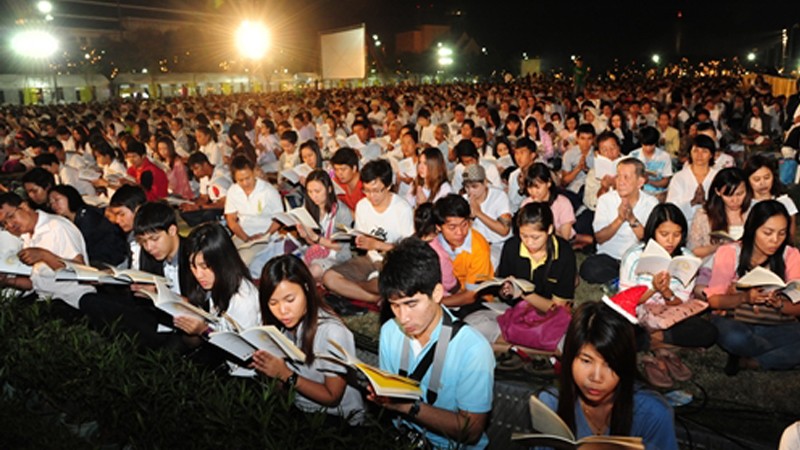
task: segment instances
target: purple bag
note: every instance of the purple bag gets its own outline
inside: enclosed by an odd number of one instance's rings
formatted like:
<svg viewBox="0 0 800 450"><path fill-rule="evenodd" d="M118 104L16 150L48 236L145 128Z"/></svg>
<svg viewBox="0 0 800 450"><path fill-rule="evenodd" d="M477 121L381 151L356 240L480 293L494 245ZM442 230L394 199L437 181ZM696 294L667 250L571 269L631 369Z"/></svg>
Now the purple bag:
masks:
<svg viewBox="0 0 800 450"><path fill-rule="evenodd" d="M524 300L518 303L497 318L504 338L509 343L546 351L554 351L558 343L565 334L572 316L566 307L555 306L543 314Z"/></svg>

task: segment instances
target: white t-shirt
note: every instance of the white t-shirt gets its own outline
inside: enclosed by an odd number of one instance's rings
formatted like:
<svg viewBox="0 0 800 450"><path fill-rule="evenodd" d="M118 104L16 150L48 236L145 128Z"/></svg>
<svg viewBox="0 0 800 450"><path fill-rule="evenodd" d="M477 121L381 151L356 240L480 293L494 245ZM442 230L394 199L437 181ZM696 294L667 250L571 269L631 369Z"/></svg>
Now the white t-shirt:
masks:
<svg viewBox="0 0 800 450"><path fill-rule="evenodd" d="M508 194L509 202L512 213L516 213L520 208L522 202L526 197L519 193L520 188L519 181L519 177L521 173L522 169L517 167L509 176L508 181Z"/></svg>
<svg viewBox="0 0 800 450"><path fill-rule="evenodd" d="M640 242L627 221L625 221L610 240L597 244L597 254L605 254L620 260L627 249ZM599 197L593 223L593 229L595 233L603 229L616 219L618 215L618 209L622 201L617 191L612 190ZM642 225L646 223L653 208L659 203L655 196L647 195L640 190L638 201L633 209L633 214Z"/></svg>
<svg viewBox="0 0 800 450"><path fill-rule="evenodd" d="M254 327L259 326L262 320L259 299L259 294L257 289L253 283L247 279L243 279L237 291L231 298L226 312L238 325L243 330ZM227 319L223 318L220 321L216 331L235 331L235 327ZM217 316L221 316L212 297L209 300L210 311Z"/></svg>
<svg viewBox="0 0 800 450"><path fill-rule="evenodd" d="M503 184L499 173L497 167L492 161L482 160L478 163L485 169L486 179L490 184L490 185L497 188L503 189ZM458 163L453 170L452 185L454 192L459 192L463 186L463 174L465 167L462 163Z"/></svg>
<svg viewBox="0 0 800 450"><path fill-rule="evenodd" d="M698 182L691 170L691 166L688 163L683 169L674 175L669 184L667 195L666 202L672 203L679 207L683 213L688 223L691 223L694 215L701 205L690 205L698 186ZM717 173L717 169L711 168L703 181L703 187L705 194L704 200L707 200L711 184Z"/></svg>
<svg viewBox="0 0 800 450"><path fill-rule="evenodd" d="M202 146L199 150L206 155L210 163L216 167L223 165L223 154L218 143L211 140L206 145Z"/></svg>
<svg viewBox="0 0 800 450"><path fill-rule="evenodd" d="M96 195L96 191L93 185L89 182L80 178L80 171L72 166L62 164L60 167L58 176L56 182L63 185L72 185L82 196L87 195L92 196Z"/></svg>
<svg viewBox="0 0 800 450"><path fill-rule="evenodd" d="M484 213L490 217L496 220L504 214L511 214L511 210L508 195L503 191L492 186L489 186L486 198L481 204L481 208ZM502 236L492 230L485 224L481 220L476 218L473 222L473 228L479 231L482 236L491 244L502 243L510 237L511 233L505 236ZM464 198L469 201L468 197L464 194Z"/></svg>
<svg viewBox="0 0 800 450"><path fill-rule="evenodd" d="M199 180L199 191L200 195L207 195L211 202L214 202L226 196L229 188L231 187L233 183L226 169L222 166L216 166L211 176L205 176Z"/></svg>
<svg viewBox="0 0 800 450"><path fill-rule="evenodd" d="M33 234L22 234L23 248L41 247L48 250L60 258L71 260L81 255L85 264L90 264L84 239L78 228L70 221L62 217L39 211ZM61 299L78 310L80 300L85 294L97 292L93 286L72 281L55 281L55 272L44 263L34 265L31 277L33 289L41 296Z"/></svg>
<svg viewBox="0 0 800 450"><path fill-rule="evenodd" d="M382 237L389 243L394 243L413 234L414 230L413 211L410 205L398 195L391 193L391 202L387 209L381 213L377 212L367 198L362 199L357 203L355 211L355 229L373 235Z"/></svg>
<svg viewBox="0 0 800 450"><path fill-rule="evenodd" d="M283 205L281 196L273 186L261 179L257 179L255 188L248 196L238 184L232 185L227 194L224 212L226 214L236 214L240 225L248 235L252 235L265 232L271 225L273 216L283 211Z"/></svg>

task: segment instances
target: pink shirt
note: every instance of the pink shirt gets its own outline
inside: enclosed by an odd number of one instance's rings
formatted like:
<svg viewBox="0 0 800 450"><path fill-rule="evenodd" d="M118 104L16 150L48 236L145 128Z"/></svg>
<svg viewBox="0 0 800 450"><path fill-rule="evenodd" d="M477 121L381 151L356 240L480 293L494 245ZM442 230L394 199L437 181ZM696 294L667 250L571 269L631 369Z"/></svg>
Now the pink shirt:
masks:
<svg viewBox="0 0 800 450"><path fill-rule="evenodd" d="M574 210L571 203L564 195L558 194L556 198L550 206L553 214L554 227L557 231L563 224L574 224L576 221ZM534 201L530 197L526 197L519 207L521 208ZM567 238L571 239L576 233L573 228L571 235Z"/></svg>
<svg viewBox="0 0 800 450"><path fill-rule="evenodd" d="M171 193L185 199L190 200L194 198L194 194L189 183L188 174L186 166L180 158L175 158L172 168L167 172L168 186Z"/></svg>
<svg viewBox="0 0 800 450"><path fill-rule="evenodd" d="M430 245L438 255L442 274L442 282L445 292L445 296L449 296L451 290L457 285L457 280L454 273L452 261L447 253L440 243L438 239L434 239L429 242Z"/></svg>
<svg viewBox="0 0 800 450"><path fill-rule="evenodd" d="M740 243L732 243L721 246L715 254L709 285L703 290L707 298L716 295L726 294L730 286L738 280L737 269L739 263ZM787 247L784 254L785 272L785 281L791 281L800 279L800 251L793 247Z"/></svg>

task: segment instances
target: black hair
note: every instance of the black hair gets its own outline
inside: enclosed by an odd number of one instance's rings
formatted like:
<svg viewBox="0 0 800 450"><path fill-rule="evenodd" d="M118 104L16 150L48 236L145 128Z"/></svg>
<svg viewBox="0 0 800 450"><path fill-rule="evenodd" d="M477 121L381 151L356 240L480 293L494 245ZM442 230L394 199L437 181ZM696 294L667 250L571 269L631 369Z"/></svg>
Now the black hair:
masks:
<svg viewBox="0 0 800 450"><path fill-rule="evenodd" d="M521 137L523 138L518 139L514 145L514 149L519 148L528 148L531 152L535 153L537 149L537 146L534 140L530 139L526 137ZM512 150L511 148L509 145L509 149Z"/></svg>
<svg viewBox="0 0 800 450"><path fill-rule="evenodd" d="M280 137L280 140L285 140L292 144L292 145L296 145L298 140L298 135L296 131L292 130L287 130L282 133Z"/></svg>
<svg viewBox="0 0 800 450"><path fill-rule="evenodd" d="M55 179L52 173L40 167L35 167L24 174L20 181L24 184L27 183L32 183L46 190L51 189L55 184Z"/></svg>
<svg viewBox="0 0 800 450"><path fill-rule="evenodd" d="M243 155L238 155L233 158L230 164L230 171L232 176L234 176L235 172L246 169L253 170L255 169L255 164L247 156Z"/></svg>
<svg viewBox="0 0 800 450"><path fill-rule="evenodd" d="M621 143L619 137L614 133L610 131L605 131L601 133L596 137L596 144L599 149L600 144L608 140L612 140L616 143L617 147L621 149Z"/></svg>
<svg viewBox="0 0 800 450"><path fill-rule="evenodd" d="M469 204L466 199L459 195L451 193L437 200L434 205L434 215L437 225L442 226L448 217L457 217L467 219L471 219L471 209Z"/></svg>
<svg viewBox="0 0 800 450"><path fill-rule="evenodd" d="M131 153L135 153L143 157L146 153L146 149L144 144L132 138L128 143L127 147L125 150L125 154Z"/></svg>
<svg viewBox="0 0 800 450"><path fill-rule="evenodd" d="M203 165L207 163L210 164L210 162L206 154L200 151L194 151L189 157L186 164L190 167L196 164Z"/></svg>
<svg viewBox="0 0 800 450"><path fill-rule="evenodd" d="M583 123L578 126L576 130L576 135L585 134L589 134L592 136L596 136L596 131L593 125L588 123Z"/></svg>
<svg viewBox="0 0 800 450"><path fill-rule="evenodd" d="M783 194L786 189L780 179L778 172L778 164L776 160L762 153L755 153L743 164L743 170L749 185L749 178L757 171L763 167L765 167L772 173L772 186L770 192L774 198Z"/></svg>
<svg viewBox="0 0 800 450"><path fill-rule="evenodd" d="M130 185L126 184L119 187L109 201L109 207L125 207L135 213L137 209L147 201L145 192L139 185Z"/></svg>
<svg viewBox="0 0 800 450"><path fill-rule="evenodd" d="M464 157L470 157L478 159L480 155L479 154L476 146L471 140L467 139L462 139L455 145L454 150L457 157L459 161Z"/></svg>
<svg viewBox="0 0 800 450"><path fill-rule="evenodd" d="M641 145L657 145L660 138L660 134L656 128L651 126L644 126L640 131L640 141Z"/></svg>
<svg viewBox="0 0 800 450"><path fill-rule="evenodd" d="M78 190L74 187L70 185L55 185L50 191L50 194L54 192L63 195L67 200L68 207L71 213L76 213L87 206Z"/></svg>
<svg viewBox="0 0 800 450"><path fill-rule="evenodd" d="M49 153L43 153L38 155L33 158L36 165L40 167L45 165L60 164L60 162L55 154Z"/></svg>
<svg viewBox="0 0 800 450"><path fill-rule="evenodd" d="M0 193L0 208L5 205L9 205L13 207L19 207L23 204L23 200L20 196L13 192L6 192L4 193Z"/></svg>
<svg viewBox="0 0 800 450"><path fill-rule="evenodd" d="M310 139L303 142L300 146L299 151L300 155L304 149L309 149L315 154L316 160L316 165L313 169L322 169L323 158L320 150L319 145L314 139Z"/></svg>
<svg viewBox="0 0 800 450"><path fill-rule="evenodd" d="M177 216L175 211L170 205L165 202L146 202L137 209L134 219L134 235L137 236L163 231L167 232L171 226L177 227Z"/></svg>
<svg viewBox="0 0 800 450"><path fill-rule="evenodd" d="M380 273L378 282L380 295L384 301L384 308L390 308L389 300L410 296L420 293L428 296L432 295L437 285L441 283L442 277L438 254L427 243L416 237L409 237L398 242L393 249L386 254L383 267Z"/></svg>
<svg viewBox="0 0 800 450"><path fill-rule="evenodd" d="M191 232L187 240L188 248L189 262L192 267L196 267L196 258L198 254L202 253L205 265L213 271L215 279L211 290L211 296L217 309L221 312L226 312L230 305L230 300L238 291L243 280L249 280L249 270L242 260L227 231L219 223L209 222L200 225ZM204 305L206 301L206 292L193 276L188 283L188 288L185 294L191 302L197 305Z"/></svg>
<svg viewBox="0 0 800 450"><path fill-rule="evenodd" d="M346 165L352 167L357 170L359 165L359 159L357 154L354 149L347 147L342 147L337 150L332 156L330 160L332 165Z"/></svg>
<svg viewBox="0 0 800 450"><path fill-rule="evenodd" d="M390 188L392 185L392 176L393 174L391 165L386 159L376 159L365 164L360 173L360 178L363 183L369 183L377 179L383 183L385 187Z"/></svg>
<svg viewBox="0 0 800 450"><path fill-rule="evenodd" d="M522 185L520 187L519 195L527 196L527 190L531 187L538 181L546 183L550 183L548 199L546 203L551 206L558 196L557 184L554 179L551 169L545 164L540 162L532 163L525 171L525 174Z"/></svg>
<svg viewBox="0 0 800 450"><path fill-rule="evenodd" d="M675 205L671 203L662 203L655 206L648 217L644 230L643 242L647 243L651 239L655 239L656 230L663 222L673 222L681 228L681 240L678 246L674 249L672 257L681 254L681 249L685 246L688 232L688 223L682 211Z"/></svg>
<svg viewBox="0 0 800 450"><path fill-rule="evenodd" d="M752 190L743 171L735 167L731 167L720 170L715 176L711 184L704 207L706 213L711 227L711 231L716 231L720 230L728 232L729 228L725 206L722 196L729 196L733 194L740 184L744 184L745 188L745 197L741 207L743 213L749 209L752 198Z"/></svg>
<svg viewBox="0 0 800 450"><path fill-rule="evenodd" d="M436 225L436 221L434 215L434 204L430 202L419 204L414 211L414 226L415 230L414 235L421 239L437 232Z"/></svg>
<svg viewBox="0 0 800 450"><path fill-rule="evenodd" d="M306 298L306 312L302 320L303 324L303 334L300 338L301 342L300 348L306 355L306 364L312 364L315 358L314 349L314 342L319 320L320 310L324 310L329 314L335 317L335 314L323 300L316 288L316 283L308 268L303 261L292 255L281 255L268 261L262 270L259 282L259 298L262 320L265 325L273 325L281 329L286 328L274 315L269 307L271 297L278 285L284 280L300 286Z"/></svg>
<svg viewBox="0 0 800 450"><path fill-rule="evenodd" d="M333 182L327 172L321 169L315 169L306 176L306 186L310 181L315 181L321 183L325 189L326 193L326 198L325 207L328 212L332 212L338 201L333 183ZM312 201L308 195L305 195L304 203L305 207L314 219L319 223L322 218L322 212L318 206Z"/></svg>
<svg viewBox="0 0 800 450"><path fill-rule="evenodd" d="M615 392L609 427L609 435L629 435L632 427L634 408L634 383L637 377L636 358L636 346L633 327L626 319L603 303L590 301L582 304L574 313L566 333L562 358L562 368L560 376L558 409L557 413L572 431L576 433L575 406L579 400L581 393L573 376L572 366L575 360L580 357L580 350L587 345L592 346L603 358L619 379Z"/></svg>
<svg viewBox="0 0 800 450"><path fill-rule="evenodd" d="M738 277L741 277L753 268L751 262L755 244L756 232L766 221L775 216L779 215L784 217L787 225L785 238L774 254L768 256L767 260L762 265L785 280L785 272L784 251L787 245L790 245L792 238L789 231L790 229L791 219L784 205L775 200L765 200L756 203L752 208L744 225L744 231L741 241L741 250L737 270Z"/></svg>

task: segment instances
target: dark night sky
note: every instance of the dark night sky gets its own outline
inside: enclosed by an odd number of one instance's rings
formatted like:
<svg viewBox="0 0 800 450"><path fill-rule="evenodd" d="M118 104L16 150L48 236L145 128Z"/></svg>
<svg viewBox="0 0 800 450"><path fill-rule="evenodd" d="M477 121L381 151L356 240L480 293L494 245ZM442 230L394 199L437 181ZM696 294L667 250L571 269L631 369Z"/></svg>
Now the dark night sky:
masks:
<svg viewBox="0 0 800 450"><path fill-rule="evenodd" d="M744 56L749 50L758 49L759 57L766 59L771 48L774 58L779 45L781 28L790 28L800 21L800 1L720 1L684 0L662 1L570 1L383 0L122 0L121 3L209 12L215 15L205 19L218 25L244 17L263 17L272 27L276 45L297 50L299 54L311 55L318 44L318 32L365 22L369 34L377 33L391 49L394 33L425 23L451 24L454 30L466 32L487 49L499 65L510 65L526 51L531 57L542 56L546 68L569 64L569 54L580 54L592 65L607 65L617 57L621 63L649 58L655 52L667 60L676 60L676 35L681 35L681 55L693 58ZM56 21L80 21L79 16L92 14L116 16L116 1L52 0L57 9ZM31 0L10 0L0 7L1 12L18 11L35 2ZM791 34L796 43L790 45L790 53L800 58L800 25ZM135 15L169 18L170 14L162 12L130 11ZM16 14L5 14L6 22ZM73 17L59 17L59 13L66 13ZM460 16L452 15L452 11L462 11Z"/></svg>

